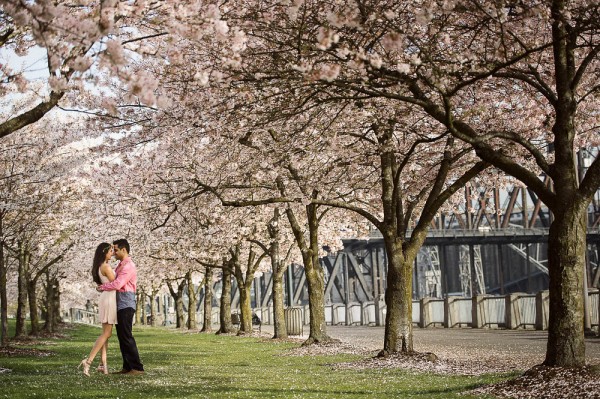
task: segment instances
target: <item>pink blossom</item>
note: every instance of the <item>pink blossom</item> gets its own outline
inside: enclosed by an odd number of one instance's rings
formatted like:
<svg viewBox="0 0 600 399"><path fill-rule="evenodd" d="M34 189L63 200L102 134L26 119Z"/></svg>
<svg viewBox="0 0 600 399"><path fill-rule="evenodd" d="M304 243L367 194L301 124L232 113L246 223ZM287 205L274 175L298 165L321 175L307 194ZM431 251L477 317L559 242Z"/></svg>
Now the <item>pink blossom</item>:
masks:
<svg viewBox="0 0 600 399"><path fill-rule="evenodd" d="M92 60L88 57L81 55L83 56L80 56L76 57L72 64L72 68L76 71L81 72L88 70L92 64Z"/></svg>
<svg viewBox="0 0 600 399"><path fill-rule="evenodd" d="M235 52L240 52L246 49L246 44L248 40L246 33L242 30L238 28L234 29L234 34L231 46L232 51Z"/></svg>
<svg viewBox="0 0 600 399"><path fill-rule="evenodd" d="M122 46L118 41L114 40L108 40L106 43L106 53L111 61L116 65L120 65L125 64L125 58Z"/></svg>
<svg viewBox="0 0 600 399"><path fill-rule="evenodd" d="M322 66L319 72L319 79L324 80L330 82L336 79L338 76L340 72L341 68L338 64L327 64L323 66Z"/></svg>
<svg viewBox="0 0 600 399"><path fill-rule="evenodd" d="M397 70L401 73L407 74L410 73L410 69L411 69L410 65L405 63L399 63L397 66Z"/></svg>
<svg viewBox="0 0 600 399"><path fill-rule="evenodd" d="M215 31L216 31L218 37L222 38L226 37L226 36L229 31L229 27L226 21L220 20L218 20L214 22Z"/></svg>
<svg viewBox="0 0 600 399"><path fill-rule="evenodd" d="M318 43L317 48L321 50L326 50L332 46L332 44L339 42L339 35L332 30L322 27L320 27L318 31L317 38Z"/></svg>
<svg viewBox="0 0 600 399"><path fill-rule="evenodd" d="M58 92L67 90L68 86L68 83L65 78L61 77L51 76L48 80L48 82L52 90Z"/></svg>

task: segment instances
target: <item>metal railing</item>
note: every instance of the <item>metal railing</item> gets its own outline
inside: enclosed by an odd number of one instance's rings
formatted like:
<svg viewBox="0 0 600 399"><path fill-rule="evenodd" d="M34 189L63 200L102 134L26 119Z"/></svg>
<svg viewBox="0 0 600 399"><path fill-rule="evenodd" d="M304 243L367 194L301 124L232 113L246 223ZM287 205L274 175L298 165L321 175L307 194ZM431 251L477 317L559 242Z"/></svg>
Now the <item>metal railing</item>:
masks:
<svg viewBox="0 0 600 399"><path fill-rule="evenodd" d="M69 311L69 318L72 323L77 323L88 324L92 325L99 324L99 318L98 313L90 311L84 309L72 308Z"/></svg>

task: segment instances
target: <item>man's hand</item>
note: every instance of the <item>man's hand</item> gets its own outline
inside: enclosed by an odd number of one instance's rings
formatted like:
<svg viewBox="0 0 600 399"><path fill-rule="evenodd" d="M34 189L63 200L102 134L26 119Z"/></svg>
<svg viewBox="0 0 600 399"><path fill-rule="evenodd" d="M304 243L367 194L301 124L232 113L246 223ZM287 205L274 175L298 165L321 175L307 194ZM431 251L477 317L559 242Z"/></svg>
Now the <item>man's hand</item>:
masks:
<svg viewBox="0 0 600 399"><path fill-rule="evenodd" d="M96 289L98 292L102 292L104 290L101 289L101 285L97 285Z"/></svg>

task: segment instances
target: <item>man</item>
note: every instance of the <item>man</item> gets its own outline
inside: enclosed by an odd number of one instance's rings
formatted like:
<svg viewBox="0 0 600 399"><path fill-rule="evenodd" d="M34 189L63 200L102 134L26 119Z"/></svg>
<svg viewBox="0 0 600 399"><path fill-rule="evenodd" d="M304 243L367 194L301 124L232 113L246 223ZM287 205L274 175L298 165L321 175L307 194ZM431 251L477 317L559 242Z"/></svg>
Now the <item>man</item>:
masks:
<svg viewBox="0 0 600 399"><path fill-rule="evenodd" d="M132 334L133 317L135 313L136 303L136 294L137 274L136 267L129 255L130 249L129 242L125 239L120 239L113 242L114 251L114 255L120 262L115 270L116 278L112 282L103 284L97 287L98 291L104 291L117 290L117 333L123 360L123 368L117 374L139 375L144 373L144 369L140 360L136 342Z"/></svg>

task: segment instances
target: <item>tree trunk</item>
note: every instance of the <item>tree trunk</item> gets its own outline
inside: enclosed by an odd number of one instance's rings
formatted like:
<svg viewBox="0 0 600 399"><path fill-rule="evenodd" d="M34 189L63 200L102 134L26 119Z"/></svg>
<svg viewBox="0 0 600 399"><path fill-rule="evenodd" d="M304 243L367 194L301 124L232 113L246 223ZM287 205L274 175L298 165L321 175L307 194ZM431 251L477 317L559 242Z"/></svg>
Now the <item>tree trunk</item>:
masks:
<svg viewBox="0 0 600 399"><path fill-rule="evenodd" d="M283 280L283 274L279 272L279 269L285 269L279 264L278 269L274 269L272 277L273 281L272 291L272 295L274 318L274 334L273 338L288 338L285 320L284 301Z"/></svg>
<svg viewBox="0 0 600 399"><path fill-rule="evenodd" d="M54 311L53 316L54 316L53 327L53 332L56 332L60 323L62 323L61 305L60 300L61 299L60 294L60 283L58 277L53 277L52 280L53 292L53 296L51 300Z"/></svg>
<svg viewBox="0 0 600 399"><path fill-rule="evenodd" d="M37 280L35 279L27 282L28 298L29 302L29 306L30 320L31 328L30 335L38 335L40 331L39 320L39 316L37 300L37 290L36 292L37 284Z"/></svg>
<svg viewBox="0 0 600 399"><path fill-rule="evenodd" d="M233 332L234 329L231 320L231 274L229 262L224 262L223 274L222 281L222 289L220 301L220 327L216 334L224 334Z"/></svg>
<svg viewBox="0 0 600 399"><path fill-rule="evenodd" d="M252 285L256 271L260 263L269 250L266 247L262 246L264 252L261 256L257 256L257 254L251 246L246 259L246 268L245 273L242 269L240 254L241 246L237 245L229 251L232 256L231 261L240 296L240 328L237 334L248 334L252 333L252 315L251 292Z"/></svg>
<svg viewBox="0 0 600 399"><path fill-rule="evenodd" d="M304 261L305 270L309 297L310 325L310 333L309 338L302 344L305 345L330 341L331 339L326 333L326 328L324 308L324 279L323 272L320 265L316 266L311 258Z"/></svg>
<svg viewBox="0 0 600 399"><path fill-rule="evenodd" d="M318 260L318 252L319 248L318 239L318 235L319 219L317 214L319 206L311 202L311 203L305 206L308 226L309 240L308 246L304 236L304 232L291 208L286 208L286 214L294 235L296 243L301 252L304 265L309 297L309 303L310 319L309 324L310 328L309 337L302 345L308 345L314 343L333 341L326 333L326 328L324 306L324 274ZM285 195L285 188L280 180L276 182L281 193ZM312 200L317 198L318 194L316 191L312 193Z"/></svg>
<svg viewBox="0 0 600 399"><path fill-rule="evenodd" d="M150 299L151 305L151 323L150 323L152 327L156 327L157 323L157 317L159 313L159 310L155 299L156 299L157 294L158 290L156 288L152 288Z"/></svg>
<svg viewBox="0 0 600 399"><path fill-rule="evenodd" d="M54 282L52 278L49 269L46 272L46 291L45 289L46 300L45 301L47 305L45 323L43 329L46 333L51 333L55 332L56 328L55 322L56 318L55 312L58 311L55 307L55 303Z"/></svg>
<svg viewBox="0 0 600 399"><path fill-rule="evenodd" d="M185 323L185 319L184 314L185 313L184 308L183 296L182 295L178 295L173 299L175 300L176 322L176 328L180 329L184 327Z"/></svg>
<svg viewBox="0 0 600 399"><path fill-rule="evenodd" d="M144 301L145 295L143 289L142 289L135 295L137 296L136 301L136 306L135 321L136 325L140 325L144 324L145 316L145 310Z"/></svg>
<svg viewBox="0 0 600 399"><path fill-rule="evenodd" d="M7 292L7 264L4 252L4 243L0 241L0 347L8 347L8 327ZM2 220L0 219L0 230L2 228ZM1 230L0 231L0 236L3 234Z"/></svg>
<svg viewBox="0 0 600 399"><path fill-rule="evenodd" d="M200 332L212 332L212 306L213 292L212 287L213 269L209 267L206 268L204 283L204 305L203 326Z"/></svg>
<svg viewBox="0 0 600 399"><path fill-rule="evenodd" d="M188 300L189 298L188 307L188 315L187 328L196 330L197 326L196 317L197 304L196 293L192 279L192 273L188 272L186 275L187 280L188 294Z"/></svg>
<svg viewBox="0 0 600 399"><path fill-rule="evenodd" d="M240 295L240 311L241 315L240 322L240 329L238 334L252 334L252 313L251 300L250 287L247 287L244 282L241 286L238 281L238 287Z"/></svg>
<svg viewBox="0 0 600 399"><path fill-rule="evenodd" d="M27 266L28 257L24 248L24 243L19 242L18 267L18 280L17 284L18 286L17 309L16 321L15 338L22 338L26 336L27 331L26 331L27 285L27 279L26 279L28 264Z"/></svg>
<svg viewBox="0 0 600 399"><path fill-rule="evenodd" d="M318 239L318 228L317 205L309 204L307 207L307 212L309 231L309 250L302 251L302 256L304 264L309 298L310 324L310 331L308 339L302 345L332 341L326 332L326 327L324 307L324 292L325 288L324 279L324 273L318 259L319 248Z"/></svg>
<svg viewBox="0 0 600 399"><path fill-rule="evenodd" d="M587 229L586 222L586 209L574 209L570 207L562 212L553 214L555 218L550 227L548 242L548 266L550 282L549 297L550 303L547 350L544 364L550 366L573 367L581 367L585 365L585 351L583 305L582 291L583 287L583 274L585 258Z"/></svg>
<svg viewBox="0 0 600 399"><path fill-rule="evenodd" d="M548 242L549 298L550 302L548 339L545 365L567 367L584 367L585 361L583 290L583 274L586 250L587 218L587 207L590 199L586 202L578 194L579 181L576 166L576 157L573 149L576 132L577 97L575 52L578 46L578 36L571 33L571 28L565 16L569 14L568 1L552 1L551 6L554 65L557 100L555 108L555 120L552 130L554 137L554 163L550 172L555 188L557 201L551 209L555 217L550 227Z"/></svg>
<svg viewBox="0 0 600 399"><path fill-rule="evenodd" d="M388 259L387 288L385 293L386 311L386 315L383 350L379 354L379 356L385 356L396 352L409 353L413 352L412 315L412 273L414 261L416 254L404 252L402 248L402 243L401 239L389 238L385 242Z"/></svg>
<svg viewBox="0 0 600 399"><path fill-rule="evenodd" d="M184 324L184 308L183 297L184 285L185 279L177 286L177 291L174 290L171 280L167 280L166 283L170 293L173 298L175 302L176 322L176 328L183 328Z"/></svg>
<svg viewBox="0 0 600 399"><path fill-rule="evenodd" d="M279 256L280 248L280 216L279 209L275 207L273 217L268 225L268 230L271 241L269 252L271 260L272 274L272 295L273 309L274 331L273 339L283 338L287 338L287 328L285 322L283 280L283 276L285 269Z"/></svg>

